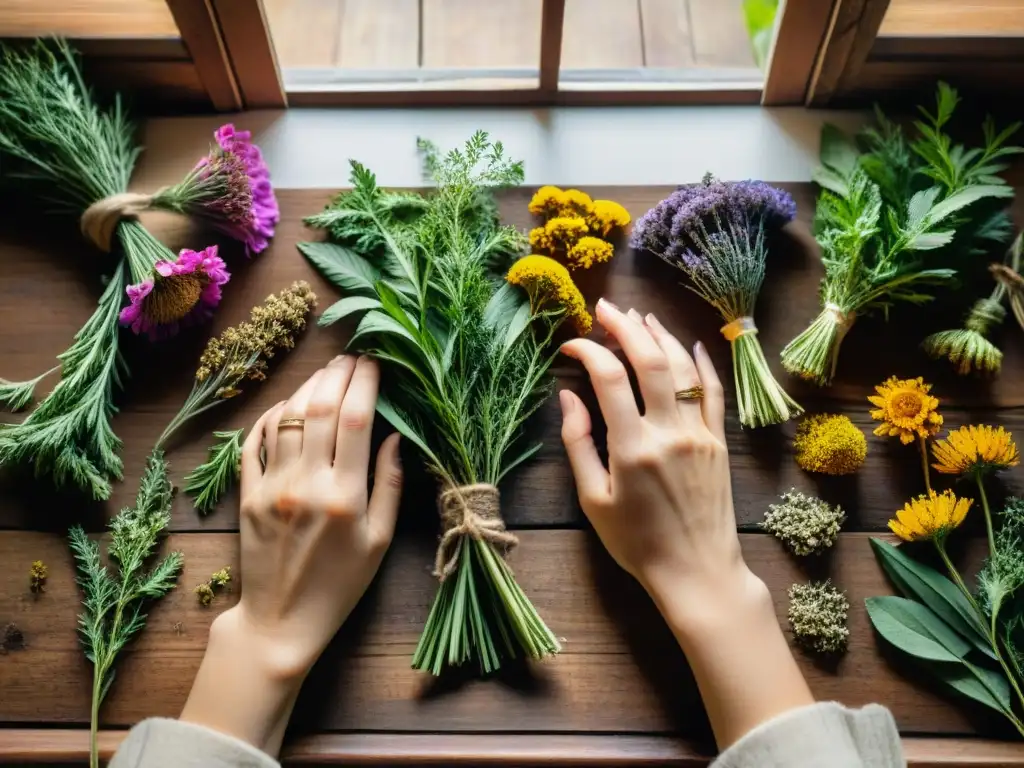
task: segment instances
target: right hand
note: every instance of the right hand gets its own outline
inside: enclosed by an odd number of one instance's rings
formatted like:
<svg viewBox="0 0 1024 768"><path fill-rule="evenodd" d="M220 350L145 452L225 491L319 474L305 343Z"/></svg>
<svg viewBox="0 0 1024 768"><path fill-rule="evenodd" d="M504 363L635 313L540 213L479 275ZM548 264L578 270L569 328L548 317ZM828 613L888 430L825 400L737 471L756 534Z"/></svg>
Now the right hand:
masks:
<svg viewBox="0 0 1024 768"><path fill-rule="evenodd" d="M666 601L680 601L699 610L728 599L765 595L764 585L745 566L736 529L724 426L724 400L722 387L709 355L699 342L694 349L694 358L651 314L644 318L632 309L627 315L602 298L596 310L597 321L618 341L635 371L643 399L643 416L632 390L626 368L612 352L591 340L575 339L563 345L561 352L581 362L590 376L607 429L609 467L602 465L591 434L591 417L584 403L571 391L559 392L563 413L562 435L575 477L581 506L613 559L644 586L664 612ZM704 389L703 400L675 401L676 392L700 384Z"/></svg>

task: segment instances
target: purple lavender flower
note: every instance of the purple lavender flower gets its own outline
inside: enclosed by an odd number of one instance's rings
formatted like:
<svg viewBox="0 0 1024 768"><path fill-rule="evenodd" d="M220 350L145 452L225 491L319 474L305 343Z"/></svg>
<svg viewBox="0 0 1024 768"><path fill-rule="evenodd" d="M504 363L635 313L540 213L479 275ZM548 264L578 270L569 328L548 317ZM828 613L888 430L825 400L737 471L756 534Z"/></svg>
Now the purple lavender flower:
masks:
<svg viewBox="0 0 1024 768"><path fill-rule="evenodd" d="M121 325L129 326L135 334L146 334L153 341L173 336L183 326L191 325L209 319L221 299L221 287L231 278L224 262L217 254L217 246L213 245L202 251L181 250L177 261L157 261L152 276L125 289L131 303L120 312Z"/></svg>

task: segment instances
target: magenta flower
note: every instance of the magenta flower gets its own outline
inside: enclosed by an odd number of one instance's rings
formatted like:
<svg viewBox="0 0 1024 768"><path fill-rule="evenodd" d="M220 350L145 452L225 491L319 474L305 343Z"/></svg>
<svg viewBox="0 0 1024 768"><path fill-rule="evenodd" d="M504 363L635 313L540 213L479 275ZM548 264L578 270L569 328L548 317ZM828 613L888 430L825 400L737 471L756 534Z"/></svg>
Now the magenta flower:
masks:
<svg viewBox="0 0 1024 768"><path fill-rule="evenodd" d="M145 334L154 341L175 335L180 327L192 325L209 319L222 297L221 287L231 278L224 262L217 254L217 246L213 245L202 251L182 250L177 261L157 261L152 276L125 289L131 303L120 312L120 322L137 334Z"/></svg>

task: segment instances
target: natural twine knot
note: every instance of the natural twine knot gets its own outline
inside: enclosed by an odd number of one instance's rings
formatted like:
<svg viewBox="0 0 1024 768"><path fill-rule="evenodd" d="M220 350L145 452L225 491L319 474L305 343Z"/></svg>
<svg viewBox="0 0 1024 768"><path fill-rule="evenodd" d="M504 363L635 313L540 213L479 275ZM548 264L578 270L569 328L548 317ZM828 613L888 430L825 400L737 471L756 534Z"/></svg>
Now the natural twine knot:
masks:
<svg viewBox="0 0 1024 768"><path fill-rule="evenodd" d="M840 334L844 335L854 323L856 318L856 311L852 310L848 312L844 311L839 305L832 302L827 302L824 309L832 314L834 321L840 328Z"/></svg>
<svg viewBox="0 0 1024 768"><path fill-rule="evenodd" d="M1000 325L1006 317L1006 311L1000 301L989 298L984 298L977 301L971 309L965 324L968 329L985 336L993 326Z"/></svg>
<svg viewBox="0 0 1024 768"><path fill-rule="evenodd" d="M126 219L133 219L150 207L155 195L125 192L108 196L90 205L80 217L80 228L83 235L104 252L111 252L114 233L119 222Z"/></svg>
<svg viewBox="0 0 1024 768"><path fill-rule="evenodd" d="M498 489L491 484L479 483L465 486L448 486L438 496L438 505L444 532L439 543L436 555L434 575L442 582L454 573L458 563L458 542L460 537L465 536L499 545L507 551L518 544L517 536L506 530L500 514L500 497Z"/></svg>

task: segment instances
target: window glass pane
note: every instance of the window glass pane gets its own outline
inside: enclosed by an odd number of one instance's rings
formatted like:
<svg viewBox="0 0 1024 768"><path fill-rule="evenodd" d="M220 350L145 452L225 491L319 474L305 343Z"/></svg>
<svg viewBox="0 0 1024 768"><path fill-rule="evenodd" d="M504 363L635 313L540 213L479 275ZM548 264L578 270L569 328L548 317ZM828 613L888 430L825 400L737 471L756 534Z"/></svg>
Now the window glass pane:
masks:
<svg viewBox="0 0 1024 768"><path fill-rule="evenodd" d="M878 36L985 36L1004 37L1024 35L1024 0L977 0L968 3L961 0L891 0Z"/></svg>
<svg viewBox="0 0 1024 768"><path fill-rule="evenodd" d="M538 82L541 0L263 0L279 62L289 91L310 88L346 90L471 89L535 88Z"/></svg>
<svg viewBox="0 0 1024 768"><path fill-rule="evenodd" d="M681 83L761 83L764 78L758 68L760 56L755 51L766 53L770 41L778 0L566 0L560 82L561 88L612 87L664 87L679 88Z"/></svg>

